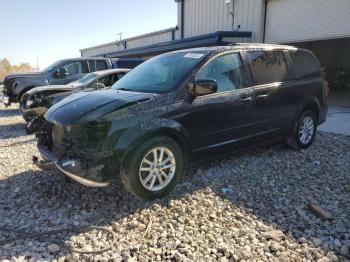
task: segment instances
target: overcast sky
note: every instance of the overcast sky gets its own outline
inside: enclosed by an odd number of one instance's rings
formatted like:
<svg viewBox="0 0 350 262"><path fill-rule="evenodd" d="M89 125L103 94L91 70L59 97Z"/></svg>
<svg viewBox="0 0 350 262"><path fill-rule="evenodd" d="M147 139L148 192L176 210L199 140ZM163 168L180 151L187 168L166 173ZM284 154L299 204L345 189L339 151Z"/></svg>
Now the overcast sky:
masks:
<svg viewBox="0 0 350 262"><path fill-rule="evenodd" d="M176 4L174 0L6 0L0 2L0 59L7 58L13 63L28 62L36 66L37 55L39 59L39 67L43 68L59 59L80 56L79 49L92 46L93 42L97 45L113 41L119 37L118 33L123 32L122 38L134 36L175 26L177 22Z"/></svg>

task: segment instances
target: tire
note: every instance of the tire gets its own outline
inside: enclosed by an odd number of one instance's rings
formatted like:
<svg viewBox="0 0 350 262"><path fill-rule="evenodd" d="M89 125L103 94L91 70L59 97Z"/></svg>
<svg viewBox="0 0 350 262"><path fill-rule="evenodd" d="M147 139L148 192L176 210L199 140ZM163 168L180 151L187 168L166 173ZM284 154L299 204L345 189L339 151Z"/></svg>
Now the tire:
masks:
<svg viewBox="0 0 350 262"><path fill-rule="evenodd" d="M317 130L317 119L314 112L310 110L305 110L301 115L298 120L296 124L295 123L294 133L291 137L286 139L286 143L290 148L297 149L306 149L311 146L315 139L316 134Z"/></svg>
<svg viewBox="0 0 350 262"><path fill-rule="evenodd" d="M123 185L126 190L141 199L151 200L162 197L170 193L171 191L183 174L184 160L183 153L179 145L172 139L168 137L162 136L151 138L131 152L128 155L125 159L121 171L121 180ZM155 155L154 151L156 151L158 162L157 164L154 158ZM160 161L159 161L162 156L163 164L162 166Z"/></svg>

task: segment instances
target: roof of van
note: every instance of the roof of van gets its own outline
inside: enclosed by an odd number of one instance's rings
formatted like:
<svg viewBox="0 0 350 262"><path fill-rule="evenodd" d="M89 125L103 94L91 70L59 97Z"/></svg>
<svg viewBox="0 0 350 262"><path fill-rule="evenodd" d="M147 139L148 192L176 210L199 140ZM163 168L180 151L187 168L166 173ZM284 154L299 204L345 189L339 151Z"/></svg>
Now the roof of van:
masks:
<svg viewBox="0 0 350 262"><path fill-rule="evenodd" d="M186 49L175 51L173 52L180 52L209 51L217 51L234 50L236 49L241 50L243 49L250 50L298 50L298 48L293 46L283 45L269 44L249 43L237 43L232 45L224 46L218 46L202 47L196 48Z"/></svg>

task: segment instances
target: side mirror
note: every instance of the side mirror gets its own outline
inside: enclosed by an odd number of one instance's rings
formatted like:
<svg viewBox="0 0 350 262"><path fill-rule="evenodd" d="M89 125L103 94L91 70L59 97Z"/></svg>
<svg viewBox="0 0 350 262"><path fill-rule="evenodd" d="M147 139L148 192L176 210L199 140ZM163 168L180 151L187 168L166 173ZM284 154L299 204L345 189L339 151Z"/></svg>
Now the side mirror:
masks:
<svg viewBox="0 0 350 262"><path fill-rule="evenodd" d="M192 92L194 96L201 96L216 93L217 91L217 84L216 80L210 79L198 79L200 80L195 80Z"/></svg>
<svg viewBox="0 0 350 262"><path fill-rule="evenodd" d="M105 85L103 83L97 82L98 83L94 83L92 86L93 89L100 89L105 88Z"/></svg>

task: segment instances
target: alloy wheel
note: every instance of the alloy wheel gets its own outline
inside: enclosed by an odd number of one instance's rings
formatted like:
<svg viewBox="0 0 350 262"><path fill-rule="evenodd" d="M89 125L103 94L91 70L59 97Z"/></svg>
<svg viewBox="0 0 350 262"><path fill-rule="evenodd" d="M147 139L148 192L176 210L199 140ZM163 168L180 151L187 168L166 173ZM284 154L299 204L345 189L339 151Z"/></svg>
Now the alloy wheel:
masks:
<svg viewBox="0 0 350 262"><path fill-rule="evenodd" d="M299 139L301 143L305 145L309 143L311 140L313 136L315 128L315 124L313 118L310 116L305 116L302 120L299 129Z"/></svg>
<svg viewBox="0 0 350 262"><path fill-rule="evenodd" d="M169 148L163 147L157 147L150 150L144 157L141 162L139 170L139 178L141 183L143 187L150 191L158 191L164 189L172 180L174 176L176 168L176 161L173 152Z"/></svg>

